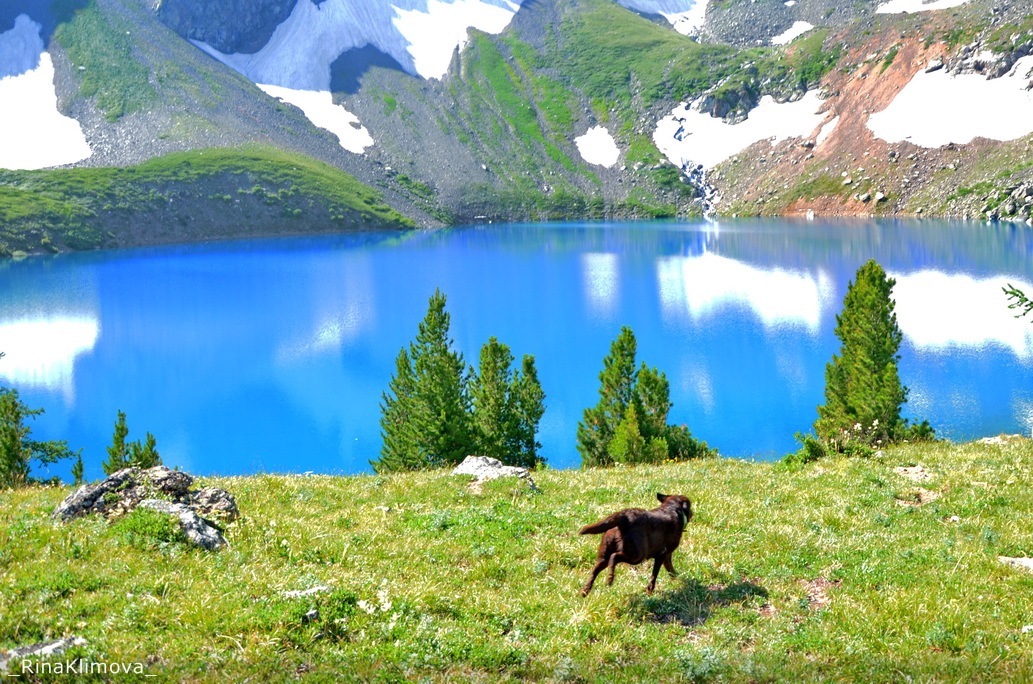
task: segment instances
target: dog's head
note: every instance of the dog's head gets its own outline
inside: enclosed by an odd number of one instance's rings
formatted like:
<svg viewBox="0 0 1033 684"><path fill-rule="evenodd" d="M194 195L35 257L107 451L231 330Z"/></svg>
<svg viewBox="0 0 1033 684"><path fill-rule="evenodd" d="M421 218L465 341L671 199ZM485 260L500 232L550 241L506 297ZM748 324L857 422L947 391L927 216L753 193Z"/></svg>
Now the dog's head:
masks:
<svg viewBox="0 0 1033 684"><path fill-rule="evenodd" d="M682 522L683 527L692 517L692 505L690 499L684 496L678 495L668 495L657 493L657 498L660 502L662 508L674 508Z"/></svg>

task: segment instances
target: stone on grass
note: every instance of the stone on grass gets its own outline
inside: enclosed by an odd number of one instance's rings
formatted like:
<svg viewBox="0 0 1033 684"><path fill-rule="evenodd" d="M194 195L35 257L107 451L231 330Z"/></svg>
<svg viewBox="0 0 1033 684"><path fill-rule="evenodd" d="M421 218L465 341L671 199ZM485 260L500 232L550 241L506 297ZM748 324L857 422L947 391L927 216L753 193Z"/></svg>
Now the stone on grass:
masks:
<svg viewBox="0 0 1033 684"><path fill-rule="evenodd" d="M86 645L87 641L80 637L73 636L65 638L12 649L0 655L0 672L8 671L10 662L31 658L40 658L58 655L71 648Z"/></svg>
<svg viewBox="0 0 1033 684"><path fill-rule="evenodd" d="M1013 557L999 556L998 559L1000 562L1010 566L1028 571L1033 572L1033 558L1025 557Z"/></svg>
<svg viewBox="0 0 1033 684"><path fill-rule="evenodd" d="M497 459L491 457L471 455L466 457L452 472L453 475L470 475L475 478L470 487L478 491L484 482L506 476L519 477L527 482L531 490L539 491L527 468L512 466L507 466Z"/></svg>
<svg viewBox="0 0 1033 684"><path fill-rule="evenodd" d="M211 523L201 517L185 504L155 499L147 499L139 503L139 507L154 510L177 518L182 529L186 535L189 542L204 549L212 551L225 547L227 543L220 530Z"/></svg>
<svg viewBox="0 0 1033 684"><path fill-rule="evenodd" d="M224 548L227 543L215 521L232 522L239 514L235 499L230 493L218 488L206 488L193 492L189 490L195 479L187 473L162 466L157 466L145 470L135 467L120 470L102 481L80 487L59 504L52 515L56 519L64 521L91 514L99 514L110 520L120 517L141 506L175 517L191 543L208 550Z"/></svg>

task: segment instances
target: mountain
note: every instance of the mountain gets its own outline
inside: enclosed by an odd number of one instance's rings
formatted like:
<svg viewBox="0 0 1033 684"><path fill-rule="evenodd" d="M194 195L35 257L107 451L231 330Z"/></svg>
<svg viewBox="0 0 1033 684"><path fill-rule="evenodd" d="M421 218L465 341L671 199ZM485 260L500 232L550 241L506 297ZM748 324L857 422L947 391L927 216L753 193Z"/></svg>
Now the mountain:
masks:
<svg viewBox="0 0 1033 684"><path fill-rule="evenodd" d="M849 5L823 0L229 0L9 0L0 7L0 254L271 234L504 220L723 214L934 215L1028 220L1033 199L1033 89L1033 12L1022 3L996 0L858 0ZM331 198L320 188L339 187Z"/></svg>

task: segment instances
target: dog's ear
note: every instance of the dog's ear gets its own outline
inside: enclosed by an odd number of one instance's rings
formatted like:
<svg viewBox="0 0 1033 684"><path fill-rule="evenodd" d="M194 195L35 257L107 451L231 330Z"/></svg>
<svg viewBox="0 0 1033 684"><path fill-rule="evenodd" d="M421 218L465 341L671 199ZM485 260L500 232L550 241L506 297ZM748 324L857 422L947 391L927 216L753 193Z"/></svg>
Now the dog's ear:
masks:
<svg viewBox="0 0 1033 684"><path fill-rule="evenodd" d="M657 493L656 496L659 502L663 503L668 497L665 494Z"/></svg>

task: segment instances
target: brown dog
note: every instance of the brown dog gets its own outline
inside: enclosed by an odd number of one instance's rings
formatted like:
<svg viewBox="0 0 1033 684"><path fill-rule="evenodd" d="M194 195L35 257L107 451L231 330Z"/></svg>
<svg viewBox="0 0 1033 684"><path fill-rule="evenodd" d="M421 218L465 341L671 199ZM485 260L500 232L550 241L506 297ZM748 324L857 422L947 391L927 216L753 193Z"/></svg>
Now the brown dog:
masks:
<svg viewBox="0 0 1033 684"><path fill-rule="evenodd" d="M600 543L596 563L587 582L580 592L583 596L589 593L597 576L605 567L610 568L606 585L612 585L616 564L622 562L635 566L650 558L654 559L652 577L645 591L653 593L661 564L667 569L671 576L677 576L671 561L672 552L678 547L685 526L692 516L691 502L687 497L678 495L666 495L658 493L656 498L662 503L659 507L649 511L638 508L625 509L581 529L580 535L605 533Z"/></svg>

